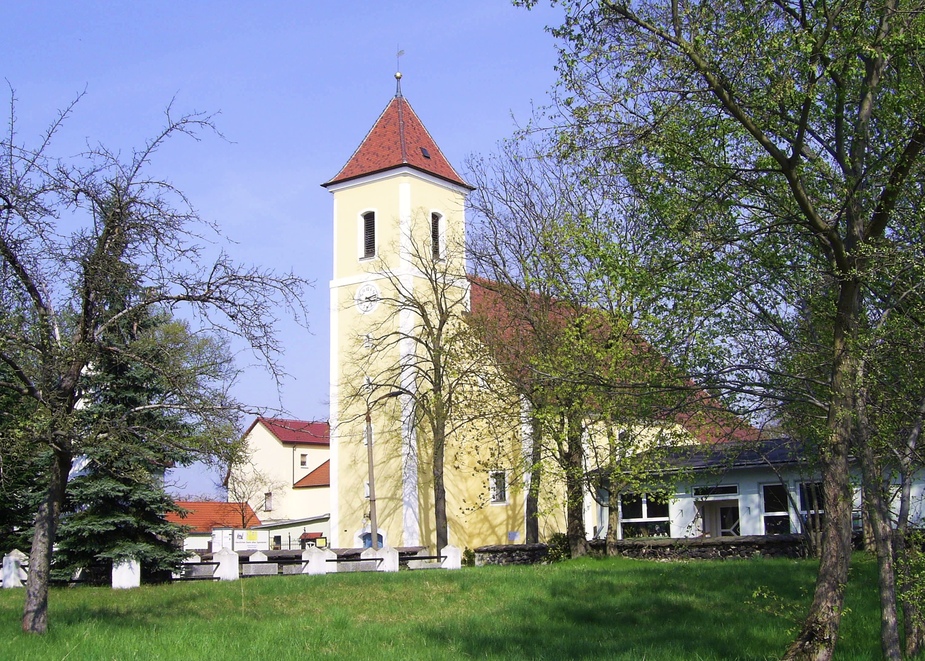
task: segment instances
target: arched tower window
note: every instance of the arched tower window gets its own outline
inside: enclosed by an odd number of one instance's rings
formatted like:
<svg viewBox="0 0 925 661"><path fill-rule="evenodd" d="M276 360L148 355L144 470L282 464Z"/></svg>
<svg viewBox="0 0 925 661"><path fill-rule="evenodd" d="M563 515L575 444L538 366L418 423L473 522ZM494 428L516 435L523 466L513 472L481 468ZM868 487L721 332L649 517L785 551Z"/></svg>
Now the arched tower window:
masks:
<svg viewBox="0 0 925 661"><path fill-rule="evenodd" d="M375 224L375 213L371 211L363 214L363 258L370 258L375 257L376 249Z"/></svg>

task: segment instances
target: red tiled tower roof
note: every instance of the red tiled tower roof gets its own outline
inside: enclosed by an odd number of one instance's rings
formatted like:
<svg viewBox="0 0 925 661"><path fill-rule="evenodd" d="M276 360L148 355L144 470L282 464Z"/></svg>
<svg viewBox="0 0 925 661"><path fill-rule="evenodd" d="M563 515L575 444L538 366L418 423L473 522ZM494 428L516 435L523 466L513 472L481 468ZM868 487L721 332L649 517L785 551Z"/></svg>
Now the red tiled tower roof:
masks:
<svg viewBox="0 0 925 661"><path fill-rule="evenodd" d="M249 433L258 423L262 423L281 443L300 445L330 445L330 430L329 423L324 421L307 421L277 418L271 418L257 417L245 434Z"/></svg>
<svg viewBox="0 0 925 661"><path fill-rule="evenodd" d="M334 178L321 186L325 187L341 182L403 166L410 167L467 188L472 188L458 174L443 154L406 99L399 92L388 104L355 152Z"/></svg>

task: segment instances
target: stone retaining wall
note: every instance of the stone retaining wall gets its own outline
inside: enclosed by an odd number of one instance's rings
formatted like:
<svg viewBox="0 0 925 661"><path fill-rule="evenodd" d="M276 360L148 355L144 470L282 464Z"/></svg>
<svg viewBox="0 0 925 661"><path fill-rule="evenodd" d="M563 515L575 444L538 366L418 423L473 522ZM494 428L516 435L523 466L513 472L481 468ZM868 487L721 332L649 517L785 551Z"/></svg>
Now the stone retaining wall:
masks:
<svg viewBox="0 0 925 661"><path fill-rule="evenodd" d="M669 560L714 559L765 557L777 557L798 558L805 557L805 548L802 535L777 535L773 536L748 536L709 538L651 539L642 540L634 539L617 541L613 546L611 554L631 558ZM591 545L592 551L597 554L604 555L606 548L604 540L592 540Z"/></svg>
<svg viewBox="0 0 925 661"><path fill-rule="evenodd" d="M474 550L476 566L491 565L518 565L539 564L545 562L548 551L547 544L520 544L518 545L495 545L479 547Z"/></svg>
<svg viewBox="0 0 925 661"><path fill-rule="evenodd" d="M621 540L614 544L611 554L631 558L669 560L717 559L764 557L778 557L797 558L806 557L802 535L778 535L774 536L749 536L714 538L670 538ZM536 564L545 562L548 551L547 544L482 546L474 550L476 566L491 565ZM606 549L604 540L591 540L591 554L603 556Z"/></svg>

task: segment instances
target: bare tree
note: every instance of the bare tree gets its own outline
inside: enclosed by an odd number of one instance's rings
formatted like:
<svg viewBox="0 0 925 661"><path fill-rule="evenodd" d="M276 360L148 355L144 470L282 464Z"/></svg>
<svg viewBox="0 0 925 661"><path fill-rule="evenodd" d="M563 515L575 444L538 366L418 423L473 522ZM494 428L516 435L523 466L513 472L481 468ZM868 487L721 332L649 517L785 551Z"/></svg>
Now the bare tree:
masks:
<svg viewBox="0 0 925 661"><path fill-rule="evenodd" d="M445 475L447 451L454 443L461 446L466 443L466 432L479 420L499 420L498 411L504 409L508 421L518 405L493 384L498 376L484 345L477 340L465 318L469 310L469 282L464 270L463 246L448 235L443 245L435 249L429 235L426 241L411 233L405 240L410 268L401 270L384 266L373 274L383 283L378 301L387 311L358 341L353 390L349 395L354 401L366 403L381 393L394 392L405 396L407 414L411 416L419 456L427 457L431 468L437 550L449 543ZM493 426L489 432L503 436L503 430ZM397 357L383 362L382 355Z"/></svg>
<svg viewBox="0 0 925 661"><path fill-rule="evenodd" d="M79 404L98 355L123 352L123 359L133 359L108 331L138 310L161 308L173 313L185 308L203 330L244 339L277 378L281 373L278 357L281 349L273 327L280 304L303 320L301 294L306 282L293 274L279 275L267 269L237 264L224 251L212 260L199 244L200 236L217 229L201 220L183 194L169 182L146 174L153 157L169 138L179 135L195 137L199 131L215 131L210 117L198 114L175 116L168 107L163 128L140 149L126 157L99 145L71 160L55 160L50 155L51 144L74 105L61 112L35 148L17 142L12 97L9 130L0 140L0 361L6 366L0 388L32 403L34 414L19 421L18 433L30 438L36 454L47 453L49 460L42 473L45 492L36 513L22 628L25 632L44 633L48 626L48 579L53 545L72 461L88 447L107 440L103 425L87 426L81 420ZM163 375L172 380L171 398L145 404L170 410L206 428L223 425L240 406L229 396L227 381L202 388L210 376L182 371ZM200 453L219 452L210 434L201 434L192 449ZM167 371L170 361L152 367Z"/></svg>
<svg viewBox="0 0 925 661"><path fill-rule="evenodd" d="M285 486L284 482L276 480L256 467L248 456L244 456L231 462L222 485L225 490L228 502L240 517L242 528L246 528L253 523L254 516L262 512L267 513L273 510L272 495Z"/></svg>

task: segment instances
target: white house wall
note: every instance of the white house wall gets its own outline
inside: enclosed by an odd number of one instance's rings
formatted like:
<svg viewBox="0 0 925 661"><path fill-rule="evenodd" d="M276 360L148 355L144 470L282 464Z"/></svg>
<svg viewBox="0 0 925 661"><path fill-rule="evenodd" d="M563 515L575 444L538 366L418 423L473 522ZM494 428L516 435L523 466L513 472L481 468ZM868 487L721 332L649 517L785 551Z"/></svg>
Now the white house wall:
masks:
<svg viewBox="0 0 925 661"><path fill-rule="evenodd" d="M721 475L712 474L690 482L679 484L669 505L669 536L675 538L695 537L705 534L703 511L709 514L716 511L720 505L736 503L738 507L740 535L765 535L765 508L763 487L770 484L779 485L782 479L789 493L789 504L788 511L791 532L800 532L800 483L819 482L819 477L804 474L793 468L780 470L780 475L771 469L750 468L730 470ZM586 501L586 526L589 537L597 533L597 537L603 537L606 533L607 509L598 507L589 496ZM925 479L921 474L912 487L910 520L915 524L920 523L925 519ZM694 495L696 487L711 488L737 487L736 494ZM856 512L861 508L861 490L856 486L853 505ZM894 514L898 508L898 495L894 502ZM855 475L855 485L860 482Z"/></svg>

